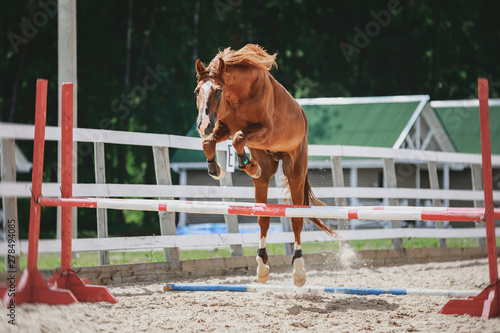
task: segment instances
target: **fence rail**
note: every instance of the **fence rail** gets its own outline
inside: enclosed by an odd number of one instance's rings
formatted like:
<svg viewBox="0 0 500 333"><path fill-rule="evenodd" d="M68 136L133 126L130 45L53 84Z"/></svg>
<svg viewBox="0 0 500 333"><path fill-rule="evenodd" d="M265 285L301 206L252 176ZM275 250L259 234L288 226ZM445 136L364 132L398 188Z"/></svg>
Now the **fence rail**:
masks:
<svg viewBox="0 0 500 333"><path fill-rule="evenodd" d="M75 184L73 188L74 196L83 197L101 196L106 197L140 197L151 198L167 196L177 198L223 198L254 199L254 187L242 186L226 186L222 187L190 185L164 185L142 184ZM466 201L483 200L483 192L476 190L447 190L425 189L399 188L343 187L313 187L313 191L318 198L351 197L374 199L383 198L406 199L432 199ZM31 194L30 189L32 183L24 182L1 182L0 187L0 195L22 198L29 198ZM60 192L60 183L44 183L42 194L46 196L58 196ZM268 199L279 199L284 197L284 191L279 188L269 188ZM494 198L500 198L500 191L494 191Z"/></svg>
<svg viewBox="0 0 500 333"><path fill-rule="evenodd" d="M391 158L402 161L425 162L432 161L444 163L482 164L481 154L443 152L408 149L398 149L379 147L351 146L338 145L309 145L309 156L330 156L376 158ZM147 146L161 146L171 148L197 150L201 150L202 139L198 138L164 134L154 134L148 133L74 128L74 142L82 142ZM34 137L34 125L29 125L6 123L0 123L0 138L32 141ZM61 137L61 127L47 126L45 137L46 141L59 141ZM492 166L500 166L500 155L492 155ZM225 143L219 143L216 149L226 151Z"/></svg>

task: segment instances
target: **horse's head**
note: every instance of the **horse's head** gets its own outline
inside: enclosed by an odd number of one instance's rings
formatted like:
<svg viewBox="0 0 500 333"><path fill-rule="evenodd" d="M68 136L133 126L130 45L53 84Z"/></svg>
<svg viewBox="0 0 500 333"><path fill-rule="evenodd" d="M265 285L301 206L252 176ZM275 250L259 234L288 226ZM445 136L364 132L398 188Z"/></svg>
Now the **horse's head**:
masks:
<svg viewBox="0 0 500 333"><path fill-rule="evenodd" d="M217 68L207 67L204 66L199 59L196 62L196 68L198 80L196 88L194 92L196 96L196 101L198 112L197 125L196 123L197 129L201 137L205 138L210 136L213 132L216 123L220 115L219 110L223 110L225 106L224 91L224 81L223 76L225 69L225 63L220 57Z"/></svg>

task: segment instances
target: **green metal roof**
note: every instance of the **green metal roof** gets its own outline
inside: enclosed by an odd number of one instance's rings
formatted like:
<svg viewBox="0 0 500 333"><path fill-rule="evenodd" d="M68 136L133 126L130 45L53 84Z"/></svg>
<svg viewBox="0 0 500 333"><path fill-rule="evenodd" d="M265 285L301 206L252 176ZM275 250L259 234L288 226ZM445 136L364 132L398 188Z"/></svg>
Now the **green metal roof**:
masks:
<svg viewBox="0 0 500 333"><path fill-rule="evenodd" d="M448 134L457 148L457 152L464 153L470 153L481 154L481 148L480 129L478 100L469 100L467 101L439 101L431 102L431 106L436 112ZM490 105L489 109L490 117L490 133L492 145L491 146L492 154L500 155L500 145L494 143L496 138L500 137L500 100L490 100Z"/></svg>
<svg viewBox="0 0 500 333"><path fill-rule="evenodd" d="M303 105L309 122L308 144L345 145L367 146L382 147L388 147L392 148L409 122L419 103L417 102L412 102L408 103L388 103L366 104L332 105Z"/></svg>

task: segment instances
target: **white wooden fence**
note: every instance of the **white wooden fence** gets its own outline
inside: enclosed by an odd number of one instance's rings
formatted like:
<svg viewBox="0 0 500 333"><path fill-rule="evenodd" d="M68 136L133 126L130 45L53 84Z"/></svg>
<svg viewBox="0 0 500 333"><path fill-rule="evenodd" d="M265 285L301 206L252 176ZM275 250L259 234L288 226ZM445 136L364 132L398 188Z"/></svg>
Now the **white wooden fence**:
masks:
<svg viewBox="0 0 500 333"><path fill-rule="evenodd" d="M319 198L336 198L337 205L342 204L344 198L387 198L397 206L397 199L431 199L435 205L439 205L441 200L456 200L480 202L483 198L482 186L477 176L481 163L481 155L370 147L309 145L309 156L330 157L334 187L319 187L312 189ZM220 186L181 186L172 184L170 173L169 148L201 150L201 139L181 136L74 128L74 141L94 143L96 184L73 184L74 197L108 197L211 198L219 198L223 200L254 199L254 187L234 187L227 178ZM175 222L173 213L162 212L159 217L162 236L107 238L107 224L106 211L101 209L97 211L98 227L98 239L74 239L73 252L100 251L100 264L108 264L107 251L165 248L165 260L172 261L178 260L178 252L175 248L199 246L231 246L233 255L242 255L241 245L258 243L258 234L239 234L237 219L225 219L230 233L222 235L175 236ZM104 155L105 144L120 144L152 147L157 185L139 184L106 184L104 174L105 170ZM399 221L391 221L391 229L377 230L348 230L346 221L339 224L339 234L343 240L392 238L394 248L402 248L402 237L439 237L441 246L445 246L444 239L460 237L485 237L484 228L450 229L402 229ZM383 160L386 188L343 187L342 157L378 158ZM440 190L437 178L437 164L470 164L475 190ZM431 189L397 188L395 162L411 164L427 164ZM0 194L4 199L4 212L7 220L18 213L12 198L29 198L31 183L17 182L10 176L0 182ZM0 137L4 145L11 145L16 140L34 140L34 125L0 123ZM284 224L284 233L269 235L268 243L293 243L293 233L288 231ZM39 248L40 253L60 252L60 240L41 240ZM303 241L324 241L331 240L325 233L316 231L303 232ZM42 196L60 196L60 183L43 183ZM11 170L15 165L10 149L3 148L2 170ZM46 141L59 141L61 136L60 128L48 126L46 130ZM284 196L281 188L269 188L269 199L279 199ZM27 240L20 240L20 253L27 253ZM493 168L500 168L500 156L492 156ZM7 254L7 244L0 242L0 255ZM220 153L225 151L226 145L221 143L216 147ZM500 191L494 191L495 200L500 200ZM2 171L2 176L9 174Z"/></svg>

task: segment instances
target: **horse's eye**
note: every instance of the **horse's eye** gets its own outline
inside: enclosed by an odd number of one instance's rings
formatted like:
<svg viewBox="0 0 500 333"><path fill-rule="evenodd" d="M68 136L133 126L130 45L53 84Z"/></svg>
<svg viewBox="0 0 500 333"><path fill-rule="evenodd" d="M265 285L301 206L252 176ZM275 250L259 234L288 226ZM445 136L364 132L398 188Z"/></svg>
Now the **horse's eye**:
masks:
<svg viewBox="0 0 500 333"><path fill-rule="evenodd" d="M220 99L222 95L222 88L218 88L216 91L216 95L215 95L217 99Z"/></svg>

